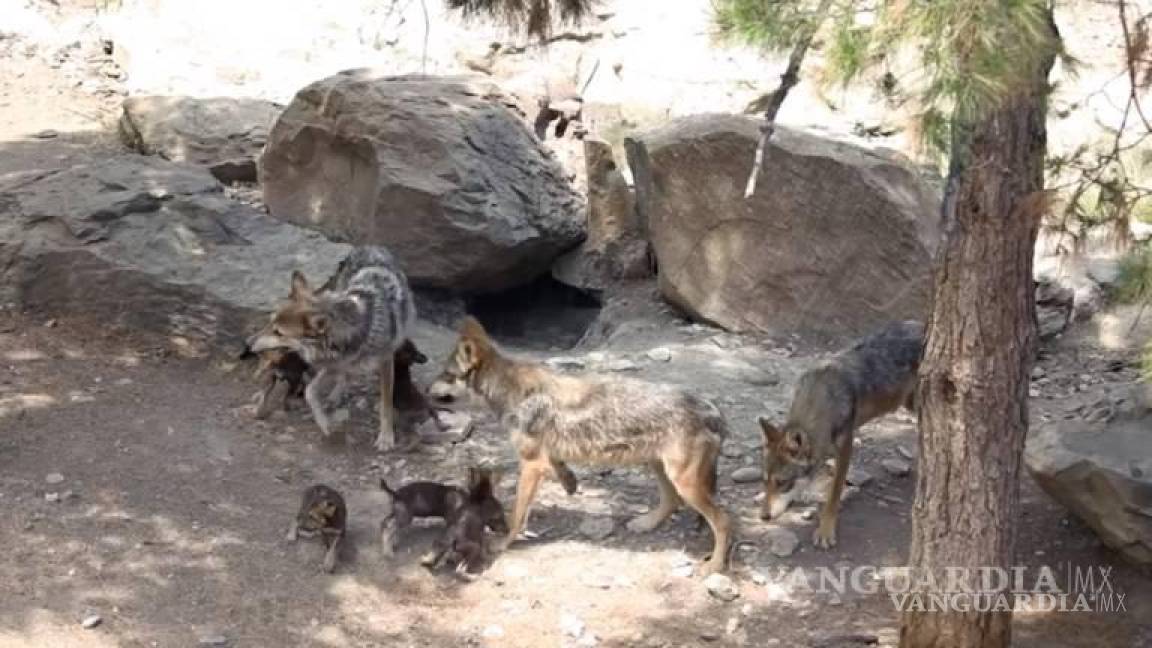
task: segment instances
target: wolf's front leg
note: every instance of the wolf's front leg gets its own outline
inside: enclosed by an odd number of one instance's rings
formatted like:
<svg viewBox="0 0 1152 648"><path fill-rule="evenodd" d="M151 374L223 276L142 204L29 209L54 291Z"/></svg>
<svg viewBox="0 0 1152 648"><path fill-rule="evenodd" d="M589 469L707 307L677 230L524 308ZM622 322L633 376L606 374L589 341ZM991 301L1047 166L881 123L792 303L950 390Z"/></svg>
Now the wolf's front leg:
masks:
<svg viewBox="0 0 1152 648"><path fill-rule="evenodd" d="M305 388L305 400L309 407L313 417L325 438L329 437L331 433L331 423L324 409L324 404L321 395L329 380L329 372L325 369L321 369L316 376Z"/></svg>
<svg viewBox="0 0 1152 648"><path fill-rule="evenodd" d="M383 452L390 450L396 445L394 422L393 394L394 382L394 355L390 353L380 362L379 389L379 432L375 444L377 450Z"/></svg>
<svg viewBox="0 0 1152 648"><path fill-rule="evenodd" d="M524 530L530 506L535 497L541 481L551 468L551 463L543 457L528 459L521 458L520 474L516 495L516 500L508 533L498 546L502 550L506 549Z"/></svg>
<svg viewBox="0 0 1152 648"><path fill-rule="evenodd" d="M818 527L813 536L813 542L816 547L829 550L837 545L837 522L840 500L853 450L853 429L849 431L843 438L836 458L833 478L826 501L820 511Z"/></svg>

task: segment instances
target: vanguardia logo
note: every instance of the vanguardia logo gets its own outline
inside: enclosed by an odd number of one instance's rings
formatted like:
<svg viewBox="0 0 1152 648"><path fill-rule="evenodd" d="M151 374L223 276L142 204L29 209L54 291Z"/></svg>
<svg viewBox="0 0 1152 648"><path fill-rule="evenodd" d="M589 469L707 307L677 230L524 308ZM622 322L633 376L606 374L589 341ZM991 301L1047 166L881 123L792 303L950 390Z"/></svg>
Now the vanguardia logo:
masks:
<svg viewBox="0 0 1152 648"><path fill-rule="evenodd" d="M848 592L869 595L881 593L888 596L899 612L984 612L1005 611L1028 612L1127 612L1125 594L1114 586L1111 567L1066 564L1060 567L950 567L936 571L915 570L908 567L839 566L812 569L780 567L766 576L771 586L794 593L801 592L843 595Z"/></svg>

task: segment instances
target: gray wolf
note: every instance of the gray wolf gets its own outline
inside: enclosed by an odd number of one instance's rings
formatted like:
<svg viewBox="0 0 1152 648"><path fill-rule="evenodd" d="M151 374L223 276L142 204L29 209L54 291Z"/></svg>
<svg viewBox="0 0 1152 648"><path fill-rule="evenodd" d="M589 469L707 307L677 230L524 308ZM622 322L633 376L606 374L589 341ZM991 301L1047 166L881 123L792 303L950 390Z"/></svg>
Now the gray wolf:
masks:
<svg viewBox="0 0 1152 648"><path fill-rule="evenodd" d="M656 477L660 495L658 506L628 524L634 532L652 531L684 502L701 514L711 527L715 544L704 570L709 573L725 569L730 532L730 516L714 502L715 464L728 428L724 419L714 404L676 388L620 377L581 376L556 373L542 365L506 357L494 345L478 321L470 317L464 320L456 346L428 392L435 400L450 400L467 389L481 396L503 421L519 459L519 479L509 534L503 543L506 548L524 529L528 512L542 479L549 474L563 475L568 461L604 465L647 465Z"/></svg>
<svg viewBox="0 0 1152 648"><path fill-rule="evenodd" d="M821 510L813 541L816 546L827 549L835 546L839 502L852 453L854 432L861 425L904 406L914 409L913 394L924 342L924 325L916 321L894 322L853 344L824 365L806 372L797 383L786 423L780 429L763 416L758 419L763 435L763 485L765 497L761 517L766 520L782 515L794 496L797 479L809 477L818 465L835 455L835 468L827 499Z"/></svg>
<svg viewBox="0 0 1152 648"><path fill-rule="evenodd" d="M399 536L411 523L414 518L440 517L450 526L466 504L470 504L482 518L484 524L497 533L506 533L508 529L503 507L495 497L492 486L499 481L499 473L484 468L469 468L467 484L468 489L426 481L413 482L395 490L391 489L384 479L380 479L380 487L392 498L392 510L381 524L381 543L384 554L392 555ZM489 485L484 491L488 496L478 499L473 492L481 483Z"/></svg>
<svg viewBox="0 0 1152 648"><path fill-rule="evenodd" d="M305 399L317 424L326 438L331 435L331 425L322 401L334 398L343 391L348 376L369 369L377 370L379 377L379 432L375 444L377 450L386 451L396 444L393 404L394 354L408 336L416 317L414 300L407 278L390 252L380 247L357 247L340 263L335 274L317 291L298 270L292 273L291 291L287 301L272 313L268 324L248 340L248 347L254 354L273 349L283 349L297 353L318 372L305 388Z"/></svg>
<svg viewBox="0 0 1152 648"><path fill-rule="evenodd" d="M323 540L327 549L324 561L324 570L330 573L334 570L339 546L345 536L347 521L347 509L344 499L339 492L323 484L315 484L304 491L300 508L287 534L287 540L294 543L300 535L312 537L318 534Z"/></svg>
<svg viewBox="0 0 1152 648"><path fill-rule="evenodd" d="M488 545L484 529L490 526L493 504L500 509L493 491L496 477L491 473L481 470L471 470L469 478L469 487L462 504L448 520L448 525L443 535L435 542L432 550L421 559L422 564L434 570L446 563L455 563L457 573L475 573L488 558ZM501 530L496 532L508 532L505 525ZM501 509L500 518L503 522L503 513Z"/></svg>

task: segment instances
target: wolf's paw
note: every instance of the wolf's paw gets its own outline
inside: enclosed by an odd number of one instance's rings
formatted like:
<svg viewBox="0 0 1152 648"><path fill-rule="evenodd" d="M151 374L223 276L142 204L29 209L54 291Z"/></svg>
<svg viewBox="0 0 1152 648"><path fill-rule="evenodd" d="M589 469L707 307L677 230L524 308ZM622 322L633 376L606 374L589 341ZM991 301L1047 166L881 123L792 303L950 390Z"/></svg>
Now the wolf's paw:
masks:
<svg viewBox="0 0 1152 648"><path fill-rule="evenodd" d="M658 511L654 510L632 519L627 522L626 526L631 533L645 533L653 531L662 522L665 517Z"/></svg>
<svg viewBox="0 0 1152 648"><path fill-rule="evenodd" d="M836 529L834 525L826 525L821 524L816 530L813 535L813 543L817 548L824 549L830 549L835 547L837 542L836 533Z"/></svg>
<svg viewBox="0 0 1152 648"><path fill-rule="evenodd" d="M379 452L388 452L394 448L395 448L395 436L391 429L387 431L381 431L377 437L374 444L375 449Z"/></svg>
<svg viewBox="0 0 1152 648"><path fill-rule="evenodd" d="M335 570L336 562L336 555L335 551L329 551L326 555L324 561L323 566L325 573L331 573Z"/></svg>

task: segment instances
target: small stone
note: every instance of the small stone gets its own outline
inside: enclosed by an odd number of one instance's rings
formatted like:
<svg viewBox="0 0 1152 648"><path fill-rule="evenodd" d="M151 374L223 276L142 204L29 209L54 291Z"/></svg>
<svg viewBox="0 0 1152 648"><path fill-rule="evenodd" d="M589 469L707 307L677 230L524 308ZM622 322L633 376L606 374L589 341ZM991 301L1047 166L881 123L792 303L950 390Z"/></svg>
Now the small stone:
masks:
<svg viewBox="0 0 1152 648"><path fill-rule="evenodd" d="M811 521L815 516L815 510L812 508L806 508L801 511L799 515L800 518L805 521Z"/></svg>
<svg viewBox="0 0 1152 648"><path fill-rule="evenodd" d="M737 483L749 483L756 482L761 480L761 468L754 466L745 466L735 470L731 475L732 480Z"/></svg>
<svg viewBox="0 0 1152 648"><path fill-rule="evenodd" d="M569 613L563 613L560 619L560 629L563 634L570 637L577 638L581 637L584 633L585 629L585 623L578 617Z"/></svg>
<svg viewBox="0 0 1152 648"><path fill-rule="evenodd" d="M579 526L578 530L580 534L589 539L594 540L603 540L613 533L616 524L612 518L604 517L591 517L585 519Z"/></svg>
<svg viewBox="0 0 1152 648"><path fill-rule="evenodd" d="M56 327L58 323L56 319L49 319L44 323L44 327L47 328L54 328Z"/></svg>
<svg viewBox="0 0 1152 648"><path fill-rule="evenodd" d="M202 635L198 640L198 645L204 647L225 647L229 645L229 641L227 637L217 634Z"/></svg>
<svg viewBox="0 0 1152 648"><path fill-rule="evenodd" d="M579 358L567 356L555 357L545 360L545 364L551 368L557 370L583 370L586 366L585 360Z"/></svg>
<svg viewBox="0 0 1152 648"><path fill-rule="evenodd" d="M83 629L93 629L102 624L103 619L98 615L89 615L82 620L80 624Z"/></svg>
<svg viewBox="0 0 1152 648"><path fill-rule="evenodd" d="M65 481L65 477L59 473L51 473L45 476L45 481L47 484L54 485L59 484Z"/></svg>
<svg viewBox="0 0 1152 648"><path fill-rule="evenodd" d="M769 549L772 554L778 557L785 558L791 556L797 549L800 543L799 538L795 532L785 528L777 528L769 531Z"/></svg>
<svg viewBox="0 0 1152 648"><path fill-rule="evenodd" d="M899 455L900 455L905 459L910 461L914 459L915 456L910 449L903 445L897 445L896 449Z"/></svg>
<svg viewBox="0 0 1152 648"><path fill-rule="evenodd" d="M740 596L739 590L731 578L723 574L715 573L710 575L704 580L704 584L710 594L717 599L725 602L729 602L734 600Z"/></svg>
<svg viewBox="0 0 1152 648"><path fill-rule="evenodd" d="M891 475L895 477L903 477L908 475L911 469L909 463L903 460L894 458L892 459L887 459L882 462L882 467Z"/></svg>
<svg viewBox="0 0 1152 648"><path fill-rule="evenodd" d="M504 629L498 625L491 625L484 628L481 633L484 638L497 638L505 636Z"/></svg>
<svg viewBox="0 0 1152 648"><path fill-rule="evenodd" d="M593 648L598 645L599 641L594 635L587 633L577 640L577 645L586 648Z"/></svg>
<svg viewBox="0 0 1152 648"><path fill-rule="evenodd" d="M701 629L698 636L704 641L711 642L719 640L721 636L720 632L711 628Z"/></svg>
<svg viewBox="0 0 1152 648"><path fill-rule="evenodd" d="M1040 397L1040 391L1034 387L1029 387L1028 393L1030 398L1036 398Z"/></svg>
<svg viewBox="0 0 1152 648"><path fill-rule="evenodd" d="M628 372L640 370L640 366L631 360L624 358L621 358L610 361L606 366L607 370L614 372Z"/></svg>
<svg viewBox="0 0 1152 648"><path fill-rule="evenodd" d="M753 571L750 576L750 580L755 584L761 586L767 584L768 578L762 573L757 571Z"/></svg>
<svg viewBox="0 0 1152 648"><path fill-rule="evenodd" d="M736 633L739 629L741 624L741 620L739 616L734 616L729 618L726 624L725 629L725 633L728 635L732 635Z"/></svg>
<svg viewBox="0 0 1152 648"><path fill-rule="evenodd" d="M649 359L656 362L669 362L672 358L672 351L666 347L658 347L649 350L646 354Z"/></svg>
<svg viewBox="0 0 1152 648"><path fill-rule="evenodd" d="M58 131L50 129L47 129L36 132L32 137L36 139L52 139L57 138L59 134Z"/></svg>
<svg viewBox="0 0 1152 648"><path fill-rule="evenodd" d="M862 488L873 480L873 476L868 472L862 469L854 468L849 468L847 479L848 483Z"/></svg>

